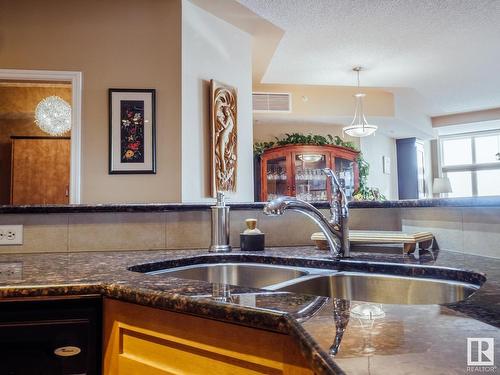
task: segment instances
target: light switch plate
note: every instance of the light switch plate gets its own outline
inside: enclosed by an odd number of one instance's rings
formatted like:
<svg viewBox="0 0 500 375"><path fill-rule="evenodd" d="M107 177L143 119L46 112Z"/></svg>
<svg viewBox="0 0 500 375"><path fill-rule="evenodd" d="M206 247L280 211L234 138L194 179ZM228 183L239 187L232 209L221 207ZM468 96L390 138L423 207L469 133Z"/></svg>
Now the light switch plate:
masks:
<svg viewBox="0 0 500 375"><path fill-rule="evenodd" d="M0 225L0 246L11 245L23 245L23 225Z"/></svg>

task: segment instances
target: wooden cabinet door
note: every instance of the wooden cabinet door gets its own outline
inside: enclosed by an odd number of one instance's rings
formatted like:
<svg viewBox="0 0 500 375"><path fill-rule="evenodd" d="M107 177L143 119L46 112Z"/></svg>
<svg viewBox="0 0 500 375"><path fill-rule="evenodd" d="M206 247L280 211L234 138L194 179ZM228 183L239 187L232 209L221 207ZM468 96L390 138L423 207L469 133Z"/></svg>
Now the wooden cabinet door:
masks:
<svg viewBox="0 0 500 375"><path fill-rule="evenodd" d="M293 178L291 159L290 153L288 151L284 152L274 152L263 156L261 162L261 201L267 201L282 196L293 196L292 192Z"/></svg>
<svg viewBox="0 0 500 375"><path fill-rule="evenodd" d="M298 346L290 336L243 326L187 315L105 298L104 303L104 346L103 373L107 375L134 375L138 374L159 375L251 375L264 374L287 375L313 375Z"/></svg>
<svg viewBox="0 0 500 375"><path fill-rule="evenodd" d="M65 204L69 203L70 157L70 139L66 138L14 138L12 146L11 187L11 204Z"/></svg>
<svg viewBox="0 0 500 375"><path fill-rule="evenodd" d="M296 147L291 155L293 178L292 195L307 202L312 202L327 201L327 188L326 177L321 170L330 166L330 153L320 147Z"/></svg>

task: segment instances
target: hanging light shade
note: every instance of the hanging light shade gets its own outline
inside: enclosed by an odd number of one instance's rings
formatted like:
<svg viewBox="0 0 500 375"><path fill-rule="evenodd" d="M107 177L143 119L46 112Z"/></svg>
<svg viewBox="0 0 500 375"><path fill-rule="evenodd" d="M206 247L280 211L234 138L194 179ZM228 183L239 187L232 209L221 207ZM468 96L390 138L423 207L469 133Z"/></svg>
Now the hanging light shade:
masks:
<svg viewBox="0 0 500 375"><path fill-rule="evenodd" d="M68 103L58 96L50 96L41 100L38 104L35 110L35 121L38 127L43 131L51 135L57 136L68 132L71 128L71 107Z"/></svg>
<svg viewBox="0 0 500 375"><path fill-rule="evenodd" d="M350 125L343 128L343 132L353 137L364 137L376 133L374 132L379 128L375 125L369 124L364 114L363 107L363 100L366 94L357 92L354 96L356 101L354 117ZM360 84L359 75L362 68L360 67L356 67L352 69L357 73L357 86L359 90Z"/></svg>

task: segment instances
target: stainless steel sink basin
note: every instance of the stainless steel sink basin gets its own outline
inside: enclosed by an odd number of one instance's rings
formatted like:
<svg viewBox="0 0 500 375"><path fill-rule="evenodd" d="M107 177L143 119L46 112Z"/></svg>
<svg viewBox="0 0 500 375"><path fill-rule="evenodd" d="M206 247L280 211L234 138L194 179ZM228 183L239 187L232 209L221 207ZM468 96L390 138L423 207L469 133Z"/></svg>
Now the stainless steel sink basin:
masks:
<svg viewBox="0 0 500 375"><path fill-rule="evenodd" d="M290 267L249 263L218 263L216 264L204 264L181 267L150 272L147 274L164 274L168 276L186 279L205 281L215 283L221 283L247 287L261 288L301 277L310 273L295 267Z"/></svg>
<svg viewBox="0 0 500 375"><path fill-rule="evenodd" d="M312 276L279 288L276 290L298 293L360 301L389 304L439 304L457 302L466 298L479 288L475 285L457 282L432 279L426 279L406 277L389 276L377 274L343 273L321 276Z"/></svg>
<svg viewBox="0 0 500 375"><path fill-rule="evenodd" d="M206 263L173 268L165 268L144 273L152 275L163 275L172 277L263 289L273 291L288 292L366 302L390 304L441 304L457 302L466 299L479 288L481 284L475 284L450 280L410 277L371 273L340 271L328 269L311 268L254 263L235 263Z"/></svg>

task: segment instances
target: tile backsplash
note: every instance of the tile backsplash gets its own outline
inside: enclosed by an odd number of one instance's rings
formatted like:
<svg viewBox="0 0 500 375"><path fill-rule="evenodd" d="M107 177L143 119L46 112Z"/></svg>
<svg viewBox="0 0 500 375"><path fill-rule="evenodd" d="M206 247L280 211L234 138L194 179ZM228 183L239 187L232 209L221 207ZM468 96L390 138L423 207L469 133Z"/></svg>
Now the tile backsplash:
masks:
<svg viewBox="0 0 500 375"><path fill-rule="evenodd" d="M20 246L0 246L0 253L66 252L93 251L209 248L211 223L209 211L172 211L152 213L80 213L58 214L0 214L0 224L24 224L24 244ZM500 208L382 208L350 209L350 229L373 230L402 230L412 232L425 230L434 233L440 248L444 249L496 257L500 256ZM231 210L231 245L239 247L239 233L245 229L245 218L257 218L259 228L266 233L266 246L286 246L311 245L310 235L320 230L310 219L299 213L291 211L280 217L267 217L259 210Z"/></svg>
<svg viewBox="0 0 500 375"><path fill-rule="evenodd" d="M492 257L500 258L500 208L494 207L472 207L456 208L430 207L427 208L401 209L401 221L403 231L418 231L425 230L433 233L440 248L442 249Z"/></svg>

